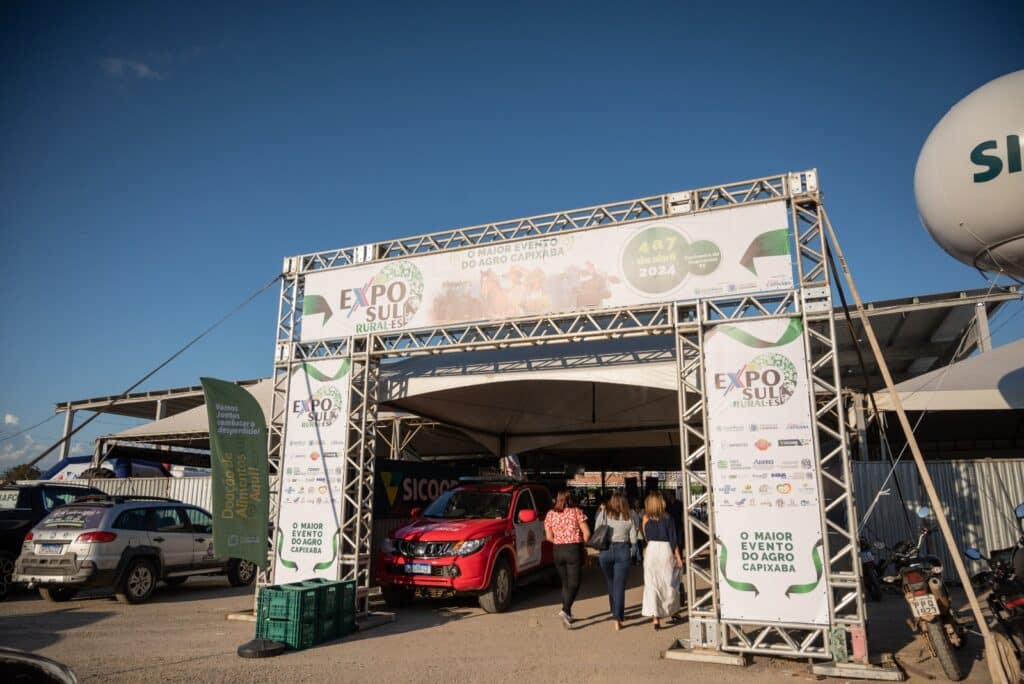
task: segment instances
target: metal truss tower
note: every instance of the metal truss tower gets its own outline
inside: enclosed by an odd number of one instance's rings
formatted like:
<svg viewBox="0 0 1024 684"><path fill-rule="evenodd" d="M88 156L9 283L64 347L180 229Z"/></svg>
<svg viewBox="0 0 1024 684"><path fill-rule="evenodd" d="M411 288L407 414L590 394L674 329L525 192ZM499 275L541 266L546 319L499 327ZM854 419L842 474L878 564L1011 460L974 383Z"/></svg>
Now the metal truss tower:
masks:
<svg viewBox="0 0 1024 684"><path fill-rule="evenodd" d="M645 335L674 335L676 342L681 468L684 477L685 531L691 646L723 651L841 661L848 660L847 635L864 638L865 612L860 587L855 506L848 445L848 429L841 393L821 197L815 171L810 170L506 221L294 257L285 260L276 332L273 399L269 435L272 520L276 520L279 504L278 471L283 458L289 379L295 367L307 360L351 358L353 375L348 417L349 438L339 505L342 524L339 579L356 579L361 609L365 610L370 581L373 487L380 363L385 359L456 351L606 340ZM301 342L304 278L313 272L370 262L398 259L498 243L777 201L787 202L799 285L789 291L603 309L402 331L311 342ZM715 517L710 496L713 486L708 466L707 403L703 386L703 336L721 322L800 316L806 326L804 339L814 396L815 436L823 503L821 508L829 602L830 626L767 624L721 620L715 559ZM261 584L273 580L261 575Z"/></svg>

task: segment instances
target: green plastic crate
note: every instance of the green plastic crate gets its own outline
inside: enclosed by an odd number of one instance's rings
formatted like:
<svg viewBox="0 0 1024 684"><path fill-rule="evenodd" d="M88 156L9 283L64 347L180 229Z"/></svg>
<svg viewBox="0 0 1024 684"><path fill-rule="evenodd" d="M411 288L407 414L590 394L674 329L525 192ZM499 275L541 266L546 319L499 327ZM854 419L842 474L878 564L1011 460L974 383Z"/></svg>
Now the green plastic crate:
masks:
<svg viewBox="0 0 1024 684"><path fill-rule="evenodd" d="M265 620L290 620L296 622L315 621L317 614L317 594L316 589L304 589L288 585L274 585L261 588L259 595L257 609L257 619L261 622Z"/></svg>
<svg viewBox="0 0 1024 684"><path fill-rule="evenodd" d="M324 578L317 578L295 583L294 585L307 589L314 589L317 593L317 608L319 616L333 616L338 614L340 610L339 598L341 594L341 582L323 579Z"/></svg>
<svg viewBox="0 0 1024 684"><path fill-rule="evenodd" d="M348 581L338 582L340 590L339 612L344 615L349 613L354 617L355 613L356 593L356 583L353 579Z"/></svg>
<svg viewBox="0 0 1024 684"><path fill-rule="evenodd" d="M256 638L269 639L283 643L296 650L308 648L318 643L317 632L317 623L313 621L300 621L267 619L257 622Z"/></svg>
<svg viewBox="0 0 1024 684"><path fill-rule="evenodd" d="M320 643L333 640L339 637L339 625L340 619L336 616L326 616L320 618L317 623L317 642Z"/></svg>

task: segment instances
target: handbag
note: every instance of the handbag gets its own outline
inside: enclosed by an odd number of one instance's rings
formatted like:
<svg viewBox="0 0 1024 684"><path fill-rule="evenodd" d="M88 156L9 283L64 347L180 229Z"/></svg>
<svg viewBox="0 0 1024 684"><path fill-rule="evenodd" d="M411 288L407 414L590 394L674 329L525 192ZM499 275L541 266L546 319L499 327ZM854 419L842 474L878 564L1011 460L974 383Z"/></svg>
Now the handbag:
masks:
<svg viewBox="0 0 1024 684"><path fill-rule="evenodd" d="M612 535L612 530L607 524L601 524L596 527L586 544L587 547L600 551L606 550L610 547Z"/></svg>

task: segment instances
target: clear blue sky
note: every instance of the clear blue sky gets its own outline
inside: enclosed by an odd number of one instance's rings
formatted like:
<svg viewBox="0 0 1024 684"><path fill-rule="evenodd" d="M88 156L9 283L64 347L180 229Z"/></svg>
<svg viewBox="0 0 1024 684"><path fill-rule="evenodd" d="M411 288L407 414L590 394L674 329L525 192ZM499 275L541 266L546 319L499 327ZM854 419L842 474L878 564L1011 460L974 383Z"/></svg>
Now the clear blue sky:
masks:
<svg viewBox="0 0 1024 684"><path fill-rule="evenodd" d="M211 8L209 3L6 2L0 5L0 277L4 283L0 407L7 435L51 415L56 401L118 393L277 273L283 256L817 166L832 218L865 298L876 299L987 286L979 274L942 253L918 222L912 191L913 166L928 131L957 100L990 79L1024 66L1024 6L1015 0L997 2L831 3L441 3L270 3ZM147 389L195 384L201 374L233 379L266 376L272 371L276 287L148 383ZM0 442L0 467L23 460L60 435L59 418L26 435ZM1016 304L994 322L997 344L1024 336L1024 317ZM91 451L92 439L131 422L102 416L75 439L75 452Z"/></svg>

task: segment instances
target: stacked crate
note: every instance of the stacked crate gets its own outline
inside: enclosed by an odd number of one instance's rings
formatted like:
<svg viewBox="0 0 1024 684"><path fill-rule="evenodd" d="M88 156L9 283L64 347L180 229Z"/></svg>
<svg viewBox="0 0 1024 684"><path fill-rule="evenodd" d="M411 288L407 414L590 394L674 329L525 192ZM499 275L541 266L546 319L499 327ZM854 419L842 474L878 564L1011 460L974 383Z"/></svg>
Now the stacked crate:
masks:
<svg viewBox="0 0 1024 684"><path fill-rule="evenodd" d="M261 588L258 602L257 637L279 641L297 650L345 636L355 630L355 581L340 582L321 579L313 579L282 585L276 585Z"/></svg>

